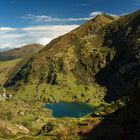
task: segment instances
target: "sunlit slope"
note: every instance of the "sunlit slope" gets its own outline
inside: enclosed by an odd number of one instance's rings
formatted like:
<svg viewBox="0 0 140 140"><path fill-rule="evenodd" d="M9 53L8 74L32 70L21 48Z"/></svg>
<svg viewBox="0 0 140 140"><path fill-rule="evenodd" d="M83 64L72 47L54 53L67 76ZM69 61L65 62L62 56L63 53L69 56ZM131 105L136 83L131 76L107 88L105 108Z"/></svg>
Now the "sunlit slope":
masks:
<svg viewBox="0 0 140 140"><path fill-rule="evenodd" d="M9 76L9 78L5 84L5 87L12 87L21 86L26 87L34 85L33 90L33 94L36 89L41 96L46 99L49 91L50 96L62 97L62 93L61 89L63 88L63 94L71 99L77 100L86 97L89 93L90 97L86 100L91 100L91 97L96 98L93 94L97 94L97 99L102 98L106 93L107 95L105 100L113 100L122 96L123 91L130 89L134 87L136 83L139 83L139 77L136 75L139 73L140 45L140 11L135 12L135 13L120 17L116 19L106 15L102 15L98 16L76 29L65 35L59 37L50 42L45 48L40 51L30 59L26 62L20 65L20 67L15 67L13 71Z"/></svg>
<svg viewBox="0 0 140 140"><path fill-rule="evenodd" d="M2 84L6 81L7 77L7 76L12 69L17 65L20 60L21 62L21 59L14 59L16 60L4 61L0 61L0 85L4 85Z"/></svg>

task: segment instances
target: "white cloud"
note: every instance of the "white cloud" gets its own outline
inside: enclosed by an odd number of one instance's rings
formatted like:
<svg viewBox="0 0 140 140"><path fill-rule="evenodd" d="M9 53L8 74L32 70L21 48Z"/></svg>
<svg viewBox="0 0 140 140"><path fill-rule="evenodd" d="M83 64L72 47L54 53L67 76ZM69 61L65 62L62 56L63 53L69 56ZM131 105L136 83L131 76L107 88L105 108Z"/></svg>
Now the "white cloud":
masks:
<svg viewBox="0 0 140 140"><path fill-rule="evenodd" d="M93 18L98 15L103 14L103 12L101 11L95 11L91 13L86 17L78 18L56 18L51 16L43 15L35 15L29 14L26 16L22 17L22 19L25 19L30 20L33 22L37 22L37 24L42 24L39 22L53 22L54 20L55 25L46 25L30 26L22 28L3 27L0 27L0 48L14 48L23 46L23 44L38 43L45 45L51 41L53 39L61 35L63 35L74 29L78 27L80 25L75 24L71 25L64 25L65 22L70 22L83 21L89 20ZM114 16L116 16L113 14L109 14Z"/></svg>
<svg viewBox="0 0 140 140"><path fill-rule="evenodd" d="M85 17L81 18L73 18L61 19L61 21L81 21L90 20L92 18L90 17Z"/></svg>
<svg viewBox="0 0 140 140"><path fill-rule="evenodd" d="M41 32L43 31L52 32L59 32L64 33L69 31L79 26L80 25L43 25L45 26L41 25L43 26L32 26L24 28L22 28L23 31L32 32L39 32L37 31Z"/></svg>
<svg viewBox="0 0 140 140"><path fill-rule="evenodd" d="M0 48L9 48L10 44L11 43L0 43Z"/></svg>
<svg viewBox="0 0 140 140"><path fill-rule="evenodd" d="M46 25L42 26L35 26L27 27L20 30L24 31L28 36L28 37L34 39L35 42L45 45L51 41L53 39L61 35L65 34L74 29L80 26L78 25Z"/></svg>
<svg viewBox="0 0 140 140"><path fill-rule="evenodd" d="M100 15L104 14L104 12L100 11L93 11L95 12L91 12L89 15L89 16L94 17L98 16L96 15ZM114 17L119 16L111 13L110 13L105 13L106 14Z"/></svg>
<svg viewBox="0 0 140 140"><path fill-rule="evenodd" d="M56 18L51 16L43 15L35 15L29 14L20 18L27 20L32 20L38 22L63 22L78 21L82 21L89 20L92 18L90 17L76 18Z"/></svg>
<svg viewBox="0 0 140 140"><path fill-rule="evenodd" d="M39 26L33 26L22 28L16 28L16 30L12 30L12 28L8 27L1 27L0 30L0 48L14 48L23 46L23 44L38 43L44 45L48 44L51 40L61 35L65 34L74 29L78 27L80 25L41 25ZM7 32L2 32L5 31Z"/></svg>
<svg viewBox="0 0 140 140"><path fill-rule="evenodd" d="M0 27L0 32L9 32L17 30L15 29L17 28L7 27Z"/></svg>
<svg viewBox="0 0 140 140"><path fill-rule="evenodd" d="M106 14L111 16L114 17L118 17L118 15L110 13L106 13Z"/></svg>
<svg viewBox="0 0 140 140"><path fill-rule="evenodd" d="M3 39L16 39L20 38L25 37L25 34L20 33L22 34L18 33L20 34L11 34L5 33L7 34L3 34L0 38Z"/></svg>
<svg viewBox="0 0 140 140"><path fill-rule="evenodd" d="M75 18L58 18L46 15L37 15L29 14L25 16L19 17L22 19L31 21L36 22L58 22L62 23L69 22L84 21L85 21L89 20L98 15L100 15L104 13L105 12L99 11L94 11L90 13L87 17ZM116 16L116 15L109 13L105 13L111 15L112 16ZM84 5L86 5L85 3Z"/></svg>
<svg viewBox="0 0 140 140"><path fill-rule="evenodd" d="M101 11L93 11L95 12L91 12L89 15L89 16L94 17L98 15L100 15L104 13Z"/></svg>
<svg viewBox="0 0 140 140"><path fill-rule="evenodd" d="M23 46L27 44L22 44L10 43L0 43L0 49L4 49L8 48L12 49L10 48L18 48Z"/></svg>
<svg viewBox="0 0 140 140"><path fill-rule="evenodd" d="M45 37L43 37L37 40L38 45L39 44L45 45L49 43L53 38Z"/></svg>

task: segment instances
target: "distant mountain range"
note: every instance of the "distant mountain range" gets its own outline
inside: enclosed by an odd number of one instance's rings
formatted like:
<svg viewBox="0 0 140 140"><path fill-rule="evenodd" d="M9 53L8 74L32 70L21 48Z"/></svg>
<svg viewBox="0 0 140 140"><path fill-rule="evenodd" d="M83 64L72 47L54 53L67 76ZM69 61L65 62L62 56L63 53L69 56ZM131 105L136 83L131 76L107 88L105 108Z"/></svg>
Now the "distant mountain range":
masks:
<svg viewBox="0 0 140 140"><path fill-rule="evenodd" d="M7 51L12 49L10 48L0 48L0 52L2 52Z"/></svg>
<svg viewBox="0 0 140 140"><path fill-rule="evenodd" d="M0 56L0 60L11 60L19 58L26 57L28 55L29 55L33 54L37 52L43 48L43 46L38 44L29 44L31 45L26 45L20 48L10 49L10 51L7 47L8 50L4 49L1 49Z"/></svg>

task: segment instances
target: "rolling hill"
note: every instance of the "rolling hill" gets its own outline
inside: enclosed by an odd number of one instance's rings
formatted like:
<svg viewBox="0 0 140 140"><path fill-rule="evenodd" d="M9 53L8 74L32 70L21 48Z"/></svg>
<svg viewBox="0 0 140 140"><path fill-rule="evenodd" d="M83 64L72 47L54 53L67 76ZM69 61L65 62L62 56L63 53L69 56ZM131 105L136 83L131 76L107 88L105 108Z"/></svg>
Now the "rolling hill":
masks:
<svg viewBox="0 0 140 140"><path fill-rule="evenodd" d="M16 65L17 64L21 61L21 58L18 59L6 61L0 61L0 85L2 86L4 84L8 77L7 76L7 75Z"/></svg>
<svg viewBox="0 0 140 140"><path fill-rule="evenodd" d="M26 59L27 59L32 55L42 49L44 47L41 45L35 44L31 44L29 45L23 46L23 47L10 50L4 52L0 52L0 78L1 76L0 81L0 85L3 85L7 79L8 78L7 76L18 63L19 66L20 61L26 61Z"/></svg>
<svg viewBox="0 0 140 140"><path fill-rule="evenodd" d="M43 46L38 44L29 44L31 45L26 45L20 48L17 48L10 50L2 52L0 52L0 61L7 60L11 60L19 58L26 57L28 55L29 55L33 54L37 52L43 48Z"/></svg>

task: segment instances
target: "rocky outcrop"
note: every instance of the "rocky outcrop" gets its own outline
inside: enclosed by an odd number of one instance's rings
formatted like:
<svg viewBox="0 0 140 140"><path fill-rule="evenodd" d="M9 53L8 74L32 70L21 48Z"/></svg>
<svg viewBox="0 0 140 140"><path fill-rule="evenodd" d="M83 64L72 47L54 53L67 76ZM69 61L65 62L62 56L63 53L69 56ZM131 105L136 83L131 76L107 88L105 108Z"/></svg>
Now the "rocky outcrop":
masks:
<svg viewBox="0 0 140 140"><path fill-rule="evenodd" d="M0 120L0 136L5 137L5 136L8 137L9 136L10 137L14 136L18 134L29 134L30 131L26 128L21 125L14 124L4 121Z"/></svg>

